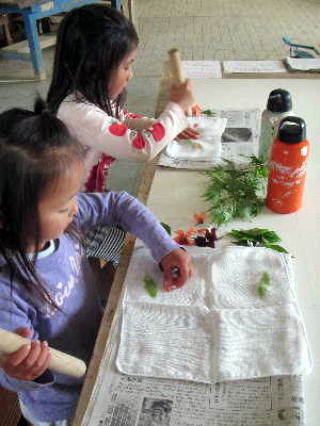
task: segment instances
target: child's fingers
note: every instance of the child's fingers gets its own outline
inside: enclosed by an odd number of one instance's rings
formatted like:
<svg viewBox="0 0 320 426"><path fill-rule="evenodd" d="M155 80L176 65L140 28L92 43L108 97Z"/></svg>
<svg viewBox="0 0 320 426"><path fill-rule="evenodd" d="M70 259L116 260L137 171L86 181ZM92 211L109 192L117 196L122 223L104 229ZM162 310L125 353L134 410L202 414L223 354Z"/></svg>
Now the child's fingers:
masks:
<svg viewBox="0 0 320 426"><path fill-rule="evenodd" d="M171 289L180 287L184 285L187 280L192 274L193 269L192 268L192 264L186 263L178 263L170 265L164 270L164 285L165 289Z"/></svg>
<svg viewBox="0 0 320 426"><path fill-rule="evenodd" d="M164 288L169 291L174 288L182 286L192 274L193 270L192 263L192 259L190 254L180 248L174 250L167 255L161 260L161 264L163 269L164 275Z"/></svg>
<svg viewBox="0 0 320 426"><path fill-rule="evenodd" d="M196 130L192 128L187 128L178 135L178 139L197 139L199 136L199 132Z"/></svg>
<svg viewBox="0 0 320 426"><path fill-rule="evenodd" d="M30 338L32 336L33 332L27 328L23 327L18 327L18 328L14 330L14 332L22 337L26 338Z"/></svg>
<svg viewBox="0 0 320 426"><path fill-rule="evenodd" d="M28 353L25 347L20 348L18 351L8 357L4 369L6 373L10 376L20 379L25 380L33 380L41 375L48 367L51 357L50 351L47 342L40 343L39 341L33 341L30 346Z"/></svg>
<svg viewBox="0 0 320 426"><path fill-rule="evenodd" d="M40 348L40 352L38 358L34 360L34 362L31 369L30 374L33 378L39 377L42 374L47 370L51 359L51 353L49 348L47 342L41 342L43 343L39 344Z"/></svg>
<svg viewBox="0 0 320 426"><path fill-rule="evenodd" d="M48 349L47 354L43 364L41 373L39 375L43 374L45 371L49 369L49 365L52 358L52 354L49 348Z"/></svg>
<svg viewBox="0 0 320 426"><path fill-rule="evenodd" d="M25 367L28 368L32 368L39 357L41 353L41 343L38 341L32 341L31 344L31 349L27 357L23 360L21 364Z"/></svg>
<svg viewBox="0 0 320 426"><path fill-rule="evenodd" d="M180 287L186 282L189 277L189 272L185 266L186 265L181 265L179 268L179 273L176 279L173 280L173 285L177 286L175 287Z"/></svg>
<svg viewBox="0 0 320 426"><path fill-rule="evenodd" d="M11 367L15 367L23 362L31 351L31 342L30 344L26 344L21 346L18 350L11 354L6 357L5 365L7 365Z"/></svg>
<svg viewBox="0 0 320 426"><path fill-rule="evenodd" d="M193 276L195 271L195 267L194 267L193 263L190 264L189 273L189 277Z"/></svg>
<svg viewBox="0 0 320 426"><path fill-rule="evenodd" d="M181 269L176 266L170 268L171 270L166 272L165 270L164 273L164 288L166 291L170 291L176 288L178 288L184 285L185 281L189 278L189 272L185 268L181 268ZM179 271L178 274L172 275L172 269L174 268Z"/></svg>
<svg viewBox="0 0 320 426"><path fill-rule="evenodd" d="M185 131L188 136L188 137L193 139L198 138L200 134L199 133L198 131L192 128L188 128L186 129L185 130Z"/></svg>
<svg viewBox="0 0 320 426"><path fill-rule="evenodd" d="M189 90L192 90L193 88L193 81L189 79L186 79L184 83L183 83L185 87Z"/></svg>
<svg viewBox="0 0 320 426"><path fill-rule="evenodd" d="M11 354L6 356L5 357L6 362L7 362L14 366L20 364L28 355L31 349L32 344L31 340L30 343L26 343L26 344L21 346L18 350ZM32 331L24 327L19 327L14 330L14 334L15 333L21 336L21 337L28 338L32 335Z"/></svg>

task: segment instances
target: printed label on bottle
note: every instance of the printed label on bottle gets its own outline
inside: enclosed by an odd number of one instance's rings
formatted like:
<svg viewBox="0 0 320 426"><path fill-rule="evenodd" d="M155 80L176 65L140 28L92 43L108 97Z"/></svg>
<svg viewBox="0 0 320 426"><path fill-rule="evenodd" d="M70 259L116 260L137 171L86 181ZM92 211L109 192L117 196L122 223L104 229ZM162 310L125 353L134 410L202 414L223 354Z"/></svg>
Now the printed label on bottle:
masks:
<svg viewBox="0 0 320 426"><path fill-rule="evenodd" d="M301 148L301 156L307 156L308 152L308 148L307 146L303 146L305 147Z"/></svg>

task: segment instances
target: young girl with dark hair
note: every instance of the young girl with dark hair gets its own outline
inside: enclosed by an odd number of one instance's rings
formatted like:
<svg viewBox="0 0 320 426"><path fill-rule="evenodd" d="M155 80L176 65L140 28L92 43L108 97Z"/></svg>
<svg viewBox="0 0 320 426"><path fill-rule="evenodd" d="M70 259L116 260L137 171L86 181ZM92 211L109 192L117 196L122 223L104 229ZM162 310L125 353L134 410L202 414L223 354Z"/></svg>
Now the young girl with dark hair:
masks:
<svg viewBox="0 0 320 426"><path fill-rule="evenodd" d="M104 191L106 186L106 178L109 169L116 159L123 159L136 162L143 162L153 159L171 141L189 126L184 114L193 103L193 96L190 82L171 88L169 102L161 115L156 119L134 115L123 109L125 89L133 75L132 68L138 46L138 37L133 25L116 9L100 4L91 4L73 10L66 15L59 28L54 65L53 76L47 99L50 108L67 126L72 135L76 137L86 149L85 162L85 191ZM112 253L103 256L98 248L88 252L90 256L102 257L112 260ZM197 137L197 132L189 128L184 135L188 137ZM104 240L101 230L97 233L96 240Z"/></svg>
<svg viewBox="0 0 320 426"><path fill-rule="evenodd" d="M167 285L182 286L192 272L190 256L172 241L155 217L136 199L124 192L86 193L78 194L83 173L83 148L69 133L66 126L58 119L45 110L38 101L35 113L16 109L0 114L0 327L32 339L32 343L23 346L13 354L1 358L0 385L18 393L22 411L27 420L33 425L64 424L73 417L83 380L68 377L48 370L50 355L49 345L89 362L94 345L102 313L101 302L96 286L96 281L82 247L80 236L88 227L117 225L141 238L150 249L155 260L161 264ZM180 268L180 277L175 281L171 274L174 265Z"/></svg>

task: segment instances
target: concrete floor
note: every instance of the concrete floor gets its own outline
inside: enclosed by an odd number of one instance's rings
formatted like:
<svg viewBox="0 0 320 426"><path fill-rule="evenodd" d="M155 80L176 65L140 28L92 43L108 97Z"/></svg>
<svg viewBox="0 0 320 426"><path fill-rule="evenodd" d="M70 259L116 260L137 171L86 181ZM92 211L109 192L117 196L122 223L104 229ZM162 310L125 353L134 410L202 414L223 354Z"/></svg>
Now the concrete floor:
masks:
<svg viewBox="0 0 320 426"><path fill-rule="evenodd" d="M128 108L133 112L153 115L162 65L166 57L166 51L172 47L179 47L183 59L247 60L282 59L287 55L285 47L281 41L281 36L286 36L299 43L320 46L320 0L168 0L134 0L135 23L140 39L139 53L135 67L135 76L128 89ZM1 83L8 80L24 80L33 78L32 68L28 62L0 59L0 111L13 107L32 107L34 97L38 93L45 97L49 84L54 48L48 48L44 53L48 77L46 81L40 82ZM139 178L143 168L139 165L118 162L112 171L110 185L115 190L125 189L136 194Z"/></svg>

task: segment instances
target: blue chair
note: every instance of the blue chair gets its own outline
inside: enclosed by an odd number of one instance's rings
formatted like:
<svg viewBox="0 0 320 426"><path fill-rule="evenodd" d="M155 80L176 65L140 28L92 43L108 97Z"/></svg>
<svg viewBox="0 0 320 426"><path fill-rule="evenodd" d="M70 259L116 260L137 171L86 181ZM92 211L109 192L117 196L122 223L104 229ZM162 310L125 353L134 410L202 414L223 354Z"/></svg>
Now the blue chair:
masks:
<svg viewBox="0 0 320 426"><path fill-rule="evenodd" d="M36 80L42 80L46 78L43 58L37 28L37 20L61 13L91 3L97 2L97 0L45 0L42 2L33 3L27 0L22 1L16 0L15 4L11 0L5 3L0 3L0 13L8 14L12 13L21 14L23 18L27 38L30 52L29 54L14 53L12 50L13 45L9 46L9 48L0 49L0 55L16 59L24 60L26 58L31 60ZM111 5L119 9L122 9L122 0L111 0Z"/></svg>
<svg viewBox="0 0 320 426"><path fill-rule="evenodd" d="M319 56L320 56L320 53L318 49L317 49L313 46L304 45L292 43L290 39L286 37L282 37L282 41L287 45L290 47L290 57L297 58L314 58L315 56L314 54L307 51L310 50L316 54L316 56ZM305 50L300 50L303 49Z"/></svg>

